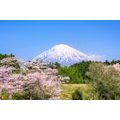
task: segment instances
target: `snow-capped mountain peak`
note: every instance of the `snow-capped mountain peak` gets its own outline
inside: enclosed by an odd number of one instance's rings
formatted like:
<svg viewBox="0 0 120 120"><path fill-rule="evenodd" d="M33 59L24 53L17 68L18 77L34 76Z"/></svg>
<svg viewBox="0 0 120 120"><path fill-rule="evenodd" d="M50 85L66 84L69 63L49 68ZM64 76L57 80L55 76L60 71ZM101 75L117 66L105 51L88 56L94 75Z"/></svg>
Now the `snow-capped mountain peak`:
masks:
<svg viewBox="0 0 120 120"><path fill-rule="evenodd" d="M64 44L59 44L61 45L56 45L50 49L42 53L33 59L33 60L42 61L48 63L53 63L57 62L61 64L62 65L68 65L66 66L71 65L77 63L81 61L86 61L90 60L95 61L96 59L94 55L94 57L89 55L87 55L69 46Z"/></svg>

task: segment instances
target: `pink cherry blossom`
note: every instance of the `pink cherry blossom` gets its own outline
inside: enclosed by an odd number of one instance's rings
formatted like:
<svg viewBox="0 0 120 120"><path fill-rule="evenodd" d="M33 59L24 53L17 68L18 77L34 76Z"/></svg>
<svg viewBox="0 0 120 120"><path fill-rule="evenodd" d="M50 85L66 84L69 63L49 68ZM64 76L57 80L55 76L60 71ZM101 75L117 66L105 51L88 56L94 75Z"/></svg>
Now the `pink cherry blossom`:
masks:
<svg viewBox="0 0 120 120"><path fill-rule="evenodd" d="M119 72L120 72L120 64L118 63L116 64L113 65L113 66L115 69L116 70Z"/></svg>
<svg viewBox="0 0 120 120"><path fill-rule="evenodd" d="M44 90L50 97L50 99L57 99L60 92L60 78L56 75L55 74L57 73L52 72L55 70L51 71L51 69L45 70L48 72L43 71L41 72L37 72L39 71L29 73L25 75L21 74L15 74L12 72L13 70L12 68L0 67L0 90L1 92L4 88L5 89L11 94L24 90L24 85L26 84L28 85L33 84L37 82L42 90ZM47 74L50 73L52 74Z"/></svg>

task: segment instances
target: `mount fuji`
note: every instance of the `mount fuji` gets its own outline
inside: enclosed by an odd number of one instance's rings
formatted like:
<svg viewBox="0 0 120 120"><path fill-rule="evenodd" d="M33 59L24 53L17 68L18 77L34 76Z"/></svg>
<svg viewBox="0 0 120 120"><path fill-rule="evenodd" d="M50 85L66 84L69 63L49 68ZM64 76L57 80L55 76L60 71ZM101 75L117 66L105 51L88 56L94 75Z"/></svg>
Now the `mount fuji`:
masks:
<svg viewBox="0 0 120 120"><path fill-rule="evenodd" d="M61 64L63 66L67 66L83 61L90 61L88 60L94 61L98 61L98 56L92 55L88 55L81 52L69 46L64 44L59 44L61 45L57 45L46 51L37 56L32 60L35 61L42 61L46 63L53 63L57 62Z"/></svg>

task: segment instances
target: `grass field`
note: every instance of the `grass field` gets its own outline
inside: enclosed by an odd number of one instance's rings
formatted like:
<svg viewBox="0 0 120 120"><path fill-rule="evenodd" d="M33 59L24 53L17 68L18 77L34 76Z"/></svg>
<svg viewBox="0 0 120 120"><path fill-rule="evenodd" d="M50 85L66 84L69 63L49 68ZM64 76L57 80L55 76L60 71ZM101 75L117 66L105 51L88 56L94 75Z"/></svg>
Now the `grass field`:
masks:
<svg viewBox="0 0 120 120"><path fill-rule="evenodd" d="M87 84L62 84L61 87L61 92L60 99L63 100L71 100L72 98L72 94L76 89L80 89L81 90L83 94L83 98L84 100L88 100L89 98L89 85Z"/></svg>

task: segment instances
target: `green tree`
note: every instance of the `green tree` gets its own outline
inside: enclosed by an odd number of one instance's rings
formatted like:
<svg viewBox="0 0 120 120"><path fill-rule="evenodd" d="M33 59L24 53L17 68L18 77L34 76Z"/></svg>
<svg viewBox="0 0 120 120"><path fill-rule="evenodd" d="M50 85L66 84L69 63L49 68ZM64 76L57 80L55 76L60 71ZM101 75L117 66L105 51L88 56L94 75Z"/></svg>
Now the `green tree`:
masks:
<svg viewBox="0 0 120 120"><path fill-rule="evenodd" d="M119 75L117 71L116 73L116 71L113 67L107 66L101 63L92 63L89 68L89 72L87 74L89 78L90 76L91 81L92 80L91 84L92 86L92 90L93 94L98 96L98 99L105 100L111 100L120 99L120 73Z"/></svg>
<svg viewBox="0 0 120 120"><path fill-rule="evenodd" d="M76 84L82 83L86 83L90 80L89 79L86 75L86 73L89 69L89 64L92 62L90 61L87 62L83 61L81 62L68 67L61 67L58 69L59 73L60 74L64 76L68 76L70 79L69 83Z"/></svg>

